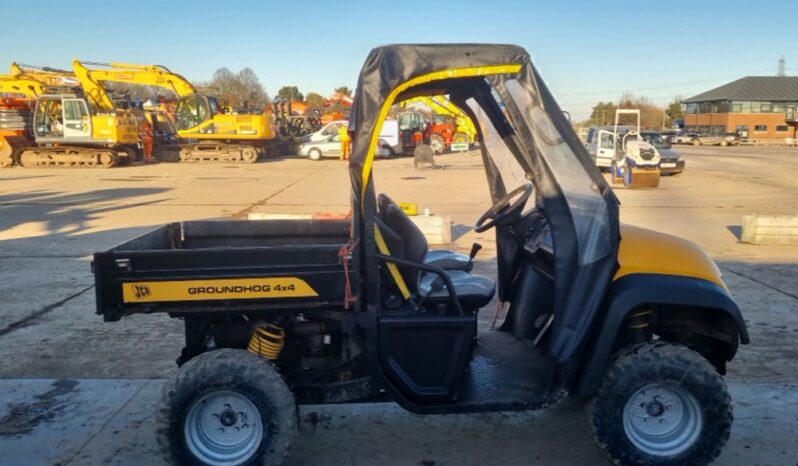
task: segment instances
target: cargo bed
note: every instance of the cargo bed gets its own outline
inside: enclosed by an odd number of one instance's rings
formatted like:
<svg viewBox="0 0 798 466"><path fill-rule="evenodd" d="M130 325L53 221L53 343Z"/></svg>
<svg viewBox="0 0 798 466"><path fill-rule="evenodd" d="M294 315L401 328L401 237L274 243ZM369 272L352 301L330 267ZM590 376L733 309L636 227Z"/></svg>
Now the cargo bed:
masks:
<svg viewBox="0 0 798 466"><path fill-rule="evenodd" d="M177 315L196 312L219 313L301 308L342 308L344 303L347 274L340 252L350 239L350 222L342 220L270 220L266 221L191 221L167 224L106 251L95 254L92 264L96 287L97 311L107 321L119 320L122 316L137 313L167 312ZM348 272L350 283L358 283L351 267Z"/></svg>

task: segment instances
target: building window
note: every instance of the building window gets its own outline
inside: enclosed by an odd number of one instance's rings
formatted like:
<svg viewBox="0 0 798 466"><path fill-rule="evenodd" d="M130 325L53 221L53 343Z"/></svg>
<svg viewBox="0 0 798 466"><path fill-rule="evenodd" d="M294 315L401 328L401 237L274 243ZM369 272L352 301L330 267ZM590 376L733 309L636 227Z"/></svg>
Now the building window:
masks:
<svg viewBox="0 0 798 466"><path fill-rule="evenodd" d="M742 110L742 104L739 102L733 102L731 108L731 112L736 113L740 113Z"/></svg>
<svg viewBox="0 0 798 466"><path fill-rule="evenodd" d="M771 112L772 108L772 104L769 102L765 102L761 103L761 110L759 110L763 113L767 113Z"/></svg>
<svg viewBox="0 0 798 466"><path fill-rule="evenodd" d="M786 108L784 103L774 103L773 106L772 111L775 113L784 113Z"/></svg>
<svg viewBox="0 0 798 466"><path fill-rule="evenodd" d="M785 132L789 131L789 127L786 125L780 125L776 126L776 131L779 132Z"/></svg>
<svg viewBox="0 0 798 466"><path fill-rule="evenodd" d="M758 113L760 112L761 104L758 102L753 102L751 103L750 104L750 113Z"/></svg>
<svg viewBox="0 0 798 466"><path fill-rule="evenodd" d="M689 114L694 114L698 113L698 104L696 103L687 103L686 106L686 113Z"/></svg>
<svg viewBox="0 0 798 466"><path fill-rule="evenodd" d="M767 131L767 125L755 125L755 126L754 130L758 132L763 132Z"/></svg>

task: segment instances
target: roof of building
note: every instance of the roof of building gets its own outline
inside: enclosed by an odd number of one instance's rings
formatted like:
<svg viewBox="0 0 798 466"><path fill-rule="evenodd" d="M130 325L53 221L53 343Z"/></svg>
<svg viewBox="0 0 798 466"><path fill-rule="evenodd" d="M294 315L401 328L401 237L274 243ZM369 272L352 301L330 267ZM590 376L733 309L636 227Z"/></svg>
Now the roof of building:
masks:
<svg viewBox="0 0 798 466"><path fill-rule="evenodd" d="M696 102L732 100L745 101L798 101L798 76L750 76L741 78L716 88L684 100L685 103Z"/></svg>

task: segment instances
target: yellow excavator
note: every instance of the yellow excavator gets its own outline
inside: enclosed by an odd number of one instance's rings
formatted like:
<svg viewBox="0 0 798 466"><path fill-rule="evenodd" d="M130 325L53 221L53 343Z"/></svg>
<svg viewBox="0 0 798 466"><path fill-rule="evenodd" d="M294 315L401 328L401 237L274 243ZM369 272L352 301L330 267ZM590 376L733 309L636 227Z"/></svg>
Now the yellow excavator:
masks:
<svg viewBox="0 0 798 466"><path fill-rule="evenodd" d="M32 104L45 90L48 85L36 79L11 75L0 75L0 116L0 167L6 168L14 164L16 151L23 147L29 146L30 112Z"/></svg>
<svg viewBox="0 0 798 466"><path fill-rule="evenodd" d="M50 68L41 68L16 63L12 63L9 74L0 76L0 109L0 167L5 168L14 165L17 151L21 148L31 146L33 142L31 136L31 112L38 97L46 93L48 87L55 86L73 85L77 84L73 73Z"/></svg>
<svg viewBox="0 0 798 466"><path fill-rule="evenodd" d="M43 84L42 93L37 96L30 125L35 144L16 150L16 162L24 167L111 167L124 164L131 160L139 144L138 125L135 115L129 111L116 109L111 99L104 90L98 91L90 82L86 82L79 76L63 71L14 64L11 71L15 78L35 80Z"/></svg>
<svg viewBox="0 0 798 466"><path fill-rule="evenodd" d="M175 126L180 144L158 146L155 156L163 161L202 162L221 162L254 163L265 155L271 155L276 152L278 143L271 116L265 113L251 114L240 114L227 112L215 97L200 94L187 79L161 65L144 65L120 63L100 63L75 60L73 66L76 75L89 95L105 92L104 82L110 82L154 86L170 90L179 97L175 110Z"/></svg>

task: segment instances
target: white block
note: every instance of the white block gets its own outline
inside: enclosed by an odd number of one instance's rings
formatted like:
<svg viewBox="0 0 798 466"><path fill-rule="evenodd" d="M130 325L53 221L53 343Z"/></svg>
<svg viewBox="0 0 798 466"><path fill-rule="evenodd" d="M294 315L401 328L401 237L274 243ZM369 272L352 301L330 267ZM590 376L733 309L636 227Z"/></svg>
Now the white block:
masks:
<svg viewBox="0 0 798 466"><path fill-rule="evenodd" d="M741 242L752 244L793 244L798 245L798 215L754 215L743 215Z"/></svg>
<svg viewBox="0 0 798 466"><path fill-rule="evenodd" d="M443 245L450 244L452 241L450 217L446 216L432 215L429 216L419 215L409 217L419 227L430 245Z"/></svg>

